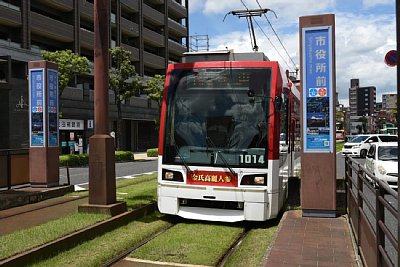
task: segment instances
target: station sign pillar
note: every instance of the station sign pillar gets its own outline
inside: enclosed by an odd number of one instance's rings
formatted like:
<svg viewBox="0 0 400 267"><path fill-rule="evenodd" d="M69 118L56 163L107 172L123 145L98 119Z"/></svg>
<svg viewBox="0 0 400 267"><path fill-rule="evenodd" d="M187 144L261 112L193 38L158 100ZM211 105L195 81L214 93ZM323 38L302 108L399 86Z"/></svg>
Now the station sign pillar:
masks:
<svg viewBox="0 0 400 267"><path fill-rule="evenodd" d="M57 64L42 60L40 61L32 61L28 63L29 73L29 134L30 141L29 164L29 174L31 186L46 187L59 186L59 139L58 116L58 68Z"/></svg>
<svg viewBox="0 0 400 267"><path fill-rule="evenodd" d="M336 217L336 154L335 125L335 98L336 94L335 59L335 16L332 14L320 15L300 17L300 31L301 81L301 134L302 138L301 169L301 204L303 216L310 217Z"/></svg>

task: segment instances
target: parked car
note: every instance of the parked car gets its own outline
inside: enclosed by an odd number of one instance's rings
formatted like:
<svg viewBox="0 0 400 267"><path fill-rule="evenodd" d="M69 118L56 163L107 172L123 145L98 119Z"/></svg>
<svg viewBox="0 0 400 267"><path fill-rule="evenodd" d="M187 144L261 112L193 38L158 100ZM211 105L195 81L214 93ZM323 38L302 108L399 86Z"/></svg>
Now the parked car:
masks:
<svg viewBox="0 0 400 267"><path fill-rule="evenodd" d="M377 134L364 134L362 135L358 135L353 138L348 142L345 143L342 150L342 155L349 155L349 156L365 158L370 147L372 143L395 142L397 142L397 135Z"/></svg>
<svg viewBox="0 0 400 267"><path fill-rule="evenodd" d="M387 182L391 188L397 190L398 186L398 142L388 142L386 143L380 143L372 144L368 151L365 163L365 168L376 176L380 180Z"/></svg>

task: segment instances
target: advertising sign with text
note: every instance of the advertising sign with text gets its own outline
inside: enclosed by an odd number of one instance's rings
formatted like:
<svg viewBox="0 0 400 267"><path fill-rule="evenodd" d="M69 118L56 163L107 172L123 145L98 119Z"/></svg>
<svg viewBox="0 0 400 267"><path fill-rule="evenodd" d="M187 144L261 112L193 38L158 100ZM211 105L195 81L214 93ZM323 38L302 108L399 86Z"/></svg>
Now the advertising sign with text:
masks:
<svg viewBox="0 0 400 267"><path fill-rule="evenodd" d="M45 127L44 112L45 108L44 93L44 69L31 69L29 72L29 84L30 106L30 147L45 147L44 139L45 141Z"/></svg>
<svg viewBox="0 0 400 267"><path fill-rule="evenodd" d="M317 27L303 28L302 36L303 44L303 100L303 135L305 138L303 142L303 151L311 153L332 153L333 149L333 137L334 133L333 114L333 93L334 89L332 85L332 75L333 71L332 66L332 29L329 25L322 27Z"/></svg>
<svg viewBox="0 0 400 267"><path fill-rule="evenodd" d="M48 146L51 147L53 146L58 147L58 137L59 133L58 128L58 73L56 70L48 69L47 72L47 84L48 100L47 98L48 104Z"/></svg>

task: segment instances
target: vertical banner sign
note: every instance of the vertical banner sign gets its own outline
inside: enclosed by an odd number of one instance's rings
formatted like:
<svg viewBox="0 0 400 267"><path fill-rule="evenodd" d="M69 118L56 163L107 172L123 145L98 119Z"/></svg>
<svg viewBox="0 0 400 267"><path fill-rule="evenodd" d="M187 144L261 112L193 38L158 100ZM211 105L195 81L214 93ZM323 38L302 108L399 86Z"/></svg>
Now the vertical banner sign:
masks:
<svg viewBox="0 0 400 267"><path fill-rule="evenodd" d="M303 28L302 34L303 36L303 85L303 112L304 116L303 125L303 136L305 137L303 143L303 151L306 153L333 153L333 134L335 134L333 120L333 93L334 89L332 85L332 57L332 26L323 26L321 27L315 27Z"/></svg>
<svg viewBox="0 0 400 267"><path fill-rule="evenodd" d="M58 147L58 142L59 138L58 137L59 133L58 124L58 72L55 70L47 69L47 92L48 104L47 102L48 108L48 147Z"/></svg>
<svg viewBox="0 0 400 267"><path fill-rule="evenodd" d="M30 105L30 147L45 147L44 139L45 141L45 127L44 112L45 108L44 93L44 69L31 69L29 72L29 83Z"/></svg>

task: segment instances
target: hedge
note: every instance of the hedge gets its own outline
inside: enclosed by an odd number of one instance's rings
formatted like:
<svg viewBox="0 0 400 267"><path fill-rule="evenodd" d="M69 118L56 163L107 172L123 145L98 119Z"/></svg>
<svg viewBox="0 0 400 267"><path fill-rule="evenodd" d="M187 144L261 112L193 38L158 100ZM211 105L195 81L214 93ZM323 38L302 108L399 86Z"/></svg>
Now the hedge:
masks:
<svg viewBox="0 0 400 267"><path fill-rule="evenodd" d="M147 157L157 157L158 155L158 148L150 148L152 149L148 149L147 152Z"/></svg>
<svg viewBox="0 0 400 267"><path fill-rule="evenodd" d="M87 154L73 154L71 155L61 155L59 156L59 160L60 166L66 166L73 167L84 166L89 164L89 155ZM134 160L134 156L133 152L129 151L115 151L115 160L116 162L125 161L132 161Z"/></svg>

